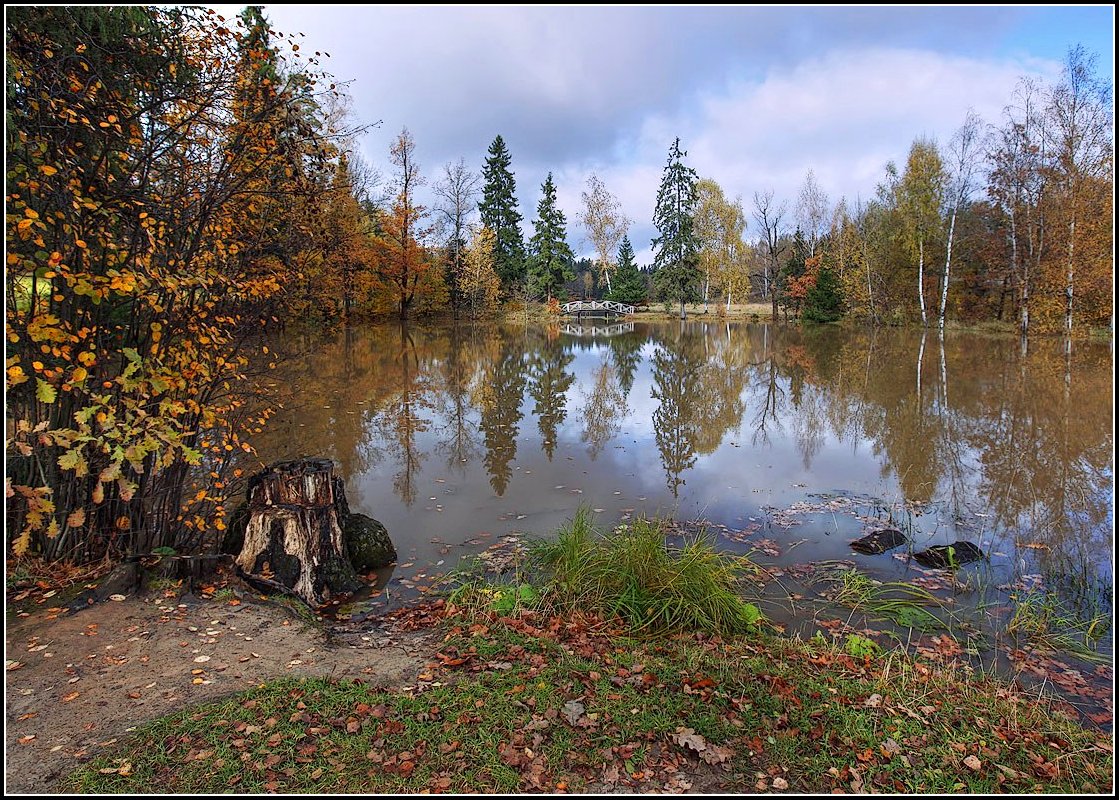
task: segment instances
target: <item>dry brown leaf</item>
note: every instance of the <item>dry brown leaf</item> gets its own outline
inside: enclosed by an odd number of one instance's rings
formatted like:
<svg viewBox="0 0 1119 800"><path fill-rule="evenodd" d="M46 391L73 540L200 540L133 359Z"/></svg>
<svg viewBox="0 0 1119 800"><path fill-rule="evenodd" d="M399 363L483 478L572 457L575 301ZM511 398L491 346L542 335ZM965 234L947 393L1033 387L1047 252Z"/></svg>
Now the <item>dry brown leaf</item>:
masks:
<svg viewBox="0 0 1119 800"><path fill-rule="evenodd" d="M682 748L688 748L698 753L702 753L708 746L703 736L696 733L693 728L677 727L676 732L671 738Z"/></svg>

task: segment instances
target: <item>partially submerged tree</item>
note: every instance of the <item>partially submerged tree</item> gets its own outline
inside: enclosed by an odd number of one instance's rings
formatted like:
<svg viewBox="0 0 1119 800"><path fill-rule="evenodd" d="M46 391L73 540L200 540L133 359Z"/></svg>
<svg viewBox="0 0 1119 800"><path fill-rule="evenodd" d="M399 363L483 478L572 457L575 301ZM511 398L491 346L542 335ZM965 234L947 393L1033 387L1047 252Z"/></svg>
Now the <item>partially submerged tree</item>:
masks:
<svg viewBox="0 0 1119 800"><path fill-rule="evenodd" d="M698 295L698 258L699 244L695 229L694 219L698 197L696 187L698 177L694 169L686 166L683 161L686 151L681 151L678 136L672 145L659 189L653 221L659 235L652 241L654 252L654 284L660 297L667 301L679 303L681 320L686 318L685 303L694 301Z"/></svg>
<svg viewBox="0 0 1119 800"><path fill-rule="evenodd" d="M925 298L925 263L926 251L940 227L940 209L943 197L944 179L942 161L935 142L919 137L911 146L905 171L899 184L899 208L904 222L907 241L917 259L917 290L922 326L928 326L927 306Z"/></svg>
<svg viewBox="0 0 1119 800"><path fill-rule="evenodd" d="M1064 331L1070 337L1073 329L1074 291L1080 258L1077 249L1084 232L1078 228L1089 214L1087 209L1091 184L1106 181L1114 170L1113 145L1113 100L1110 86L1095 75L1095 57L1088 54L1080 45L1068 52L1061 79L1050 93L1046 128L1049 154L1052 159L1052 176L1058 192L1054 198L1063 223L1064 251Z"/></svg>
<svg viewBox="0 0 1119 800"><path fill-rule="evenodd" d="M470 310L471 318L477 318L479 311L489 306L496 306L500 292L500 282L495 269L495 247L496 237L489 229L482 227L474 231L470 243L465 252L457 278L457 284L462 296Z"/></svg>
<svg viewBox="0 0 1119 800"><path fill-rule="evenodd" d="M947 300L957 219L961 211L966 209L975 190L975 179L981 153L982 142L981 129L982 121L975 112L969 109L964 122L954 135L948 147L948 169L946 194L948 219L945 264L942 275L938 316L938 329L944 331Z"/></svg>
<svg viewBox="0 0 1119 800"><path fill-rule="evenodd" d="M428 214L426 208L416 202L415 191L423 182L414 154L415 142L405 127L395 141L391 149L391 160L398 171L395 181L397 193L388 213L381 219L381 232L376 244L378 254L375 270L392 305L397 309L400 319L406 319L416 298L425 293L437 293L443 290L441 278L434 270L434 266L422 244L431 229L422 226Z"/></svg>
<svg viewBox="0 0 1119 800"><path fill-rule="evenodd" d="M782 220L786 212L786 203L775 204L773 190L768 190L763 193L755 193L753 198L755 219L761 227L766 258L765 262L763 296L769 295L772 306L772 319L775 323L778 318L778 278L780 270L780 258L782 235Z"/></svg>
<svg viewBox="0 0 1119 800"><path fill-rule="evenodd" d="M439 200L436 210L446 232L445 247L447 255L446 261L445 278L452 308L457 311L462 294L462 290L457 281L457 277L462 271L471 215L476 209L481 180L479 175L467 168L464 160L460 159L457 163L444 164L442 179L432 188Z"/></svg>
<svg viewBox="0 0 1119 800"><path fill-rule="evenodd" d="M502 137L498 135L491 144L482 170L483 186L479 210L482 225L494 232L496 265L504 293L509 293L522 281L526 272L525 250L520 225L523 216L517 211L516 188L514 174L510 169L511 156Z"/></svg>

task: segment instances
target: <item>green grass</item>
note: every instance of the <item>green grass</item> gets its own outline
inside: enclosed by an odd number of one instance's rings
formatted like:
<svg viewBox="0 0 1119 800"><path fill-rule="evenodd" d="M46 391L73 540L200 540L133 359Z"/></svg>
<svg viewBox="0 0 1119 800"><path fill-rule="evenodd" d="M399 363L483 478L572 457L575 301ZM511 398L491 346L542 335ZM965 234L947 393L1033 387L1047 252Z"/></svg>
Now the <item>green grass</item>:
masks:
<svg viewBox="0 0 1119 800"><path fill-rule="evenodd" d="M1049 650L1066 652L1091 663L1110 663L1110 656L1097 652L1096 645L1111 629L1110 615L1102 612L1086 615L1078 615L1065 608L1058 598L1047 592L1032 592L1017 597L1014 612L1006 626L1006 633L1023 639L1031 646Z"/></svg>
<svg viewBox="0 0 1119 800"><path fill-rule="evenodd" d="M460 617L415 691L391 691L353 682L281 680L213 704L184 710L141 727L122 747L81 767L60 788L87 793L156 792L181 794L239 792L417 793L427 791L507 793L599 790L602 777L614 773L622 790L657 791L678 774L697 782L697 790L756 792L757 774L782 777L792 791L871 790L894 792L1101 792L1109 786L1113 772L1110 736L1080 728L1045 703L1023 697L1007 685L889 653L876 659L853 657L838 647L758 635L729 643L705 634L637 641L604 626L530 614L510 619ZM690 728L703 739L699 754L682 746L679 731ZM709 766L699 759L704 753L726 762Z"/></svg>
<svg viewBox="0 0 1119 800"><path fill-rule="evenodd" d="M944 603L927 589L902 582L883 582L875 580L854 569L843 569L820 579L836 584L831 596L832 602L855 610L891 620L902 626L924 631L929 631L949 627L928 608L943 609Z"/></svg>
<svg viewBox="0 0 1119 800"><path fill-rule="evenodd" d="M594 527L588 510L581 508L571 522L559 530L556 540L536 542L529 551L529 562L539 568L541 601L549 608L562 612L576 610L621 618L631 633L654 634L676 631L702 631L725 634L745 633L756 628L762 617L756 606L741 599L737 591L738 580L754 566L745 558L722 555L700 537L688 539L676 550L666 546L666 529L656 521L640 519L604 534Z"/></svg>

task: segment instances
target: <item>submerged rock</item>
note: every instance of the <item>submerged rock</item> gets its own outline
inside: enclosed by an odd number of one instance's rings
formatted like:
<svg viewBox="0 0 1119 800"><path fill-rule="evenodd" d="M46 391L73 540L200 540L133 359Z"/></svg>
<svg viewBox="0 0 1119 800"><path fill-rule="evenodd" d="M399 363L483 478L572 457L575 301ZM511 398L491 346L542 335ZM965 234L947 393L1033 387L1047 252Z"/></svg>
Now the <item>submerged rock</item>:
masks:
<svg viewBox="0 0 1119 800"><path fill-rule="evenodd" d="M977 545L964 541L948 545L935 546L914 554L913 558L921 565L932 568L949 568L977 561L986 557Z"/></svg>
<svg viewBox="0 0 1119 800"><path fill-rule="evenodd" d="M354 568L360 572L366 572L373 569L387 566L396 560L397 554L384 525L375 519L359 513L350 513L343 522L342 533L344 542Z"/></svg>
<svg viewBox="0 0 1119 800"><path fill-rule="evenodd" d="M908 541L904 534L896 528L885 528L880 530L874 531L867 535L850 543L851 548L858 552L873 555L881 554L889 550L902 545Z"/></svg>

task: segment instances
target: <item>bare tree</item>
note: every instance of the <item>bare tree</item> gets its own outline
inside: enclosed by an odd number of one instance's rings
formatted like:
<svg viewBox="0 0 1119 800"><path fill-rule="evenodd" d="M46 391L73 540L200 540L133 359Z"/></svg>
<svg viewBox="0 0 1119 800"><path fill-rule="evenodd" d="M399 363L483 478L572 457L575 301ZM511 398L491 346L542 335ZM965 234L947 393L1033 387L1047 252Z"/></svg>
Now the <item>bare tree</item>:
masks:
<svg viewBox="0 0 1119 800"><path fill-rule="evenodd" d="M777 291L776 283L779 270L778 258L780 250L781 222L787 211L785 202L775 206L773 191L768 190L761 194L755 192L753 199L754 209L754 217L762 228L767 257L765 263L766 268L763 275L765 292L770 296L772 305L772 318L775 323L778 318Z"/></svg>
<svg viewBox="0 0 1119 800"><path fill-rule="evenodd" d="M962 124L951 140L946 154L948 177L947 197L949 218L945 264L942 277L938 319L939 331L943 333L956 223L958 214L968 204L975 189L975 179L978 168L982 142L982 120L973 110L969 109Z"/></svg>
<svg viewBox="0 0 1119 800"><path fill-rule="evenodd" d="M615 267L615 255L619 244L627 232L631 222L622 212L621 203L606 189L602 180L592 173L587 182L588 189L582 193L583 209L579 216L579 222L587 229L587 235L596 251L595 262L601 275L605 277L608 292L612 291L610 273Z"/></svg>
<svg viewBox="0 0 1119 800"><path fill-rule="evenodd" d="M354 197L366 212L386 207L390 199L390 194L384 174L370 163L358 150L352 150L347 153L352 191Z"/></svg>
<svg viewBox="0 0 1119 800"><path fill-rule="evenodd" d="M457 309L461 292L457 280L464 268L465 239L467 235L471 216L477 208L477 199L480 193L481 177L466 166L463 158L457 162L445 164L443 168L443 176L433 188L439 200L436 206L437 218L449 230L448 249L450 258L447 272L452 304Z"/></svg>
<svg viewBox="0 0 1119 800"><path fill-rule="evenodd" d="M817 245L829 215L829 199L827 195L818 185L813 170L809 169L799 195L796 208L796 218L803 232L807 236L811 255L815 255Z"/></svg>

